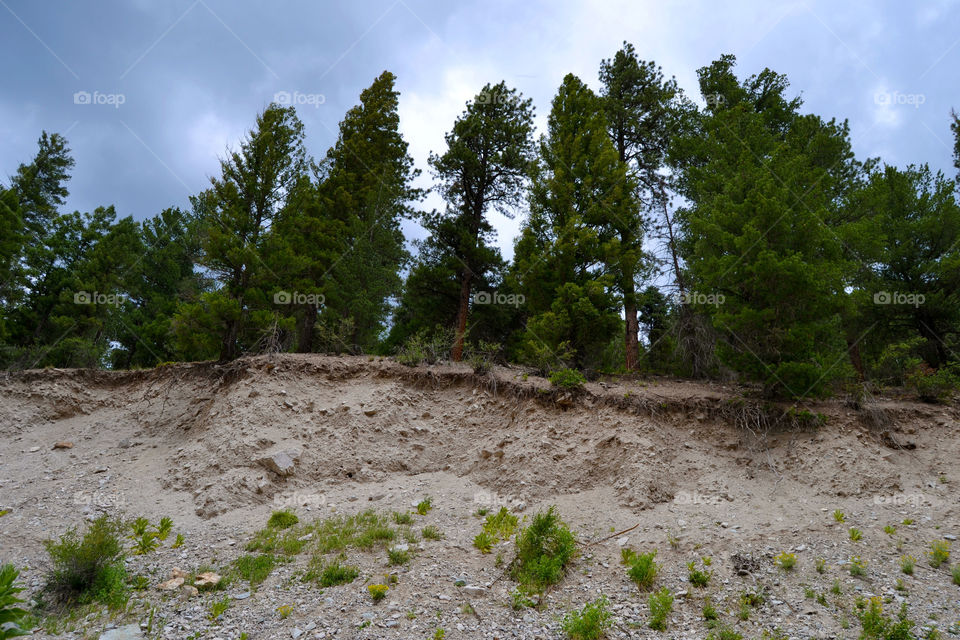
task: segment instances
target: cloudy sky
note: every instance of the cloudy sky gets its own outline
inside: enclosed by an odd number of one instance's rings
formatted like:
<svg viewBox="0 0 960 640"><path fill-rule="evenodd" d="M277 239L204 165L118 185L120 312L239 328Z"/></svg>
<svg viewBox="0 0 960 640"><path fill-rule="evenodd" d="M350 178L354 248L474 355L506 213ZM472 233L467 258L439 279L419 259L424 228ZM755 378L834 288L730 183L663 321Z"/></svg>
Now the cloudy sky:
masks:
<svg viewBox="0 0 960 640"><path fill-rule="evenodd" d="M425 169L429 151L442 149L443 135L465 104L485 83L506 80L534 100L541 130L553 94L566 73L574 72L596 89L599 61L614 54L624 40L633 42L642 59L654 60L692 96L697 96L695 70L725 53L735 53L743 77L768 67L788 75L794 92L802 94L806 110L850 121L855 148L860 157L879 156L890 164L927 163L951 173L949 111L960 104L956 93L960 55L960 5L946 0L903 2L688 2L529 0L523 1L387 0L251 2L247 0L0 0L0 56L5 61L0 106L0 183L32 156L41 130L66 134L77 162L68 207L79 211L113 203L121 216L148 217L171 205L184 207L218 169L218 158L252 126L254 116L281 92L297 98L310 153L321 157L334 139L339 119L384 68L396 73L401 94L401 126L417 164ZM498 217L495 222L507 256L518 222Z"/></svg>

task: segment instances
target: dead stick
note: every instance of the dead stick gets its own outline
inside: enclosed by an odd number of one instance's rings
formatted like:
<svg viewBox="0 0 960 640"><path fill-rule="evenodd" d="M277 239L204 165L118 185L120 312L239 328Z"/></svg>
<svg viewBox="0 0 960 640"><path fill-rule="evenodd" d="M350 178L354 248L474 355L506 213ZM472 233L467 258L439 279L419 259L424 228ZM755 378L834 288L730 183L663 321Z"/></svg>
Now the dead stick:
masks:
<svg viewBox="0 0 960 640"><path fill-rule="evenodd" d="M586 547L592 546L616 537L629 532L639 527L640 523L638 523L626 529L590 543L583 545Z"/></svg>

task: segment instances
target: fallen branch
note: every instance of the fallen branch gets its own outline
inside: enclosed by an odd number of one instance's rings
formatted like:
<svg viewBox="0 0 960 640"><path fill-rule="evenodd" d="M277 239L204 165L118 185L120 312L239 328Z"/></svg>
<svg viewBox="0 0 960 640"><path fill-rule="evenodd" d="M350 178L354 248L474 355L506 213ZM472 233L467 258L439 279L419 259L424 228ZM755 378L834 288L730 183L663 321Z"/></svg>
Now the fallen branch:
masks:
<svg viewBox="0 0 960 640"><path fill-rule="evenodd" d="M619 536L625 533L627 533L639 527L641 523L638 523L633 526L600 539L593 542L588 543L584 544L585 547L589 547L611 539Z"/></svg>

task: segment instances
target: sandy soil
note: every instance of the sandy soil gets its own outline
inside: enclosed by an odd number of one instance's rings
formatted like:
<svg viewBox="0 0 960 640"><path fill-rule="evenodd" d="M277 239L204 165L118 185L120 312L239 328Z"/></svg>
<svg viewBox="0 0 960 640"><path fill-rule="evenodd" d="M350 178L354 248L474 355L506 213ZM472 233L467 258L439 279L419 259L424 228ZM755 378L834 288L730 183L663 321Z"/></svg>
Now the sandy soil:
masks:
<svg viewBox="0 0 960 640"><path fill-rule="evenodd" d="M948 565L935 570L923 558L932 541L960 535L960 408L880 398L865 411L836 400L805 407L826 417L824 426L799 425L787 406L767 406L735 387L666 380L591 382L583 393L558 393L544 380L509 367L479 377L462 365L409 368L381 359L284 355L245 359L226 367L200 363L136 372L49 370L7 374L0 382L0 511L0 562L16 562L32 592L41 588L47 563L42 543L100 513L173 518L187 544L131 558L129 569L159 584L173 567L222 566L244 553L243 546L278 506L290 506L305 520L367 509L403 511L428 494L436 507L417 523L436 525L446 538L422 542L385 603L373 605L363 587L386 572L384 554L350 552L363 574L355 583L323 591L295 580L308 558L281 566L250 598L238 599L213 623L204 614L215 593L184 601L153 589L135 594L128 612L114 621L93 614L76 626L73 637L97 637L108 626L142 622L152 608L157 620L139 637L304 638L427 638L443 627L447 638L561 637L559 616L603 592L613 603L615 624L608 637L706 637L701 612L706 595L719 607L724 621L750 638L779 626L791 637L857 637L856 596L883 595L894 612L904 600L917 624L960 631L960 587L952 585ZM584 551L563 583L537 609L512 610L508 593L514 585L470 544L480 527L476 509L506 506L525 516L554 503L582 541ZM621 543L642 551L656 548L663 570L659 583L679 593L667 634L647 629L647 597L632 585L618 561ZM759 584L768 587L768 599L747 622L736 617L739 593ZM715 574L707 590L687 583L687 561L711 556ZM731 556L750 552L760 564L749 576L737 575ZM791 573L775 568L773 556L792 549L800 560ZM277 474L268 459L284 453L295 461L291 475ZM867 562L867 576L856 579L845 569L854 554ZM906 553L918 558L915 576L901 575L898 559ZM630 532L587 547L587 543L636 525ZM806 597L805 587L825 596L826 605ZM281 603L294 606L287 619L275 613ZM849 540L849 526L863 530L861 542ZM846 512L846 524L834 522L835 509ZM815 558L825 559L826 572L815 571ZM459 582L480 587L466 596ZM61 440L73 443L70 449L52 449ZM828 593L838 579L843 595ZM498 549L509 559L512 545ZM893 589L899 577L907 590ZM476 614L462 610L468 600Z"/></svg>

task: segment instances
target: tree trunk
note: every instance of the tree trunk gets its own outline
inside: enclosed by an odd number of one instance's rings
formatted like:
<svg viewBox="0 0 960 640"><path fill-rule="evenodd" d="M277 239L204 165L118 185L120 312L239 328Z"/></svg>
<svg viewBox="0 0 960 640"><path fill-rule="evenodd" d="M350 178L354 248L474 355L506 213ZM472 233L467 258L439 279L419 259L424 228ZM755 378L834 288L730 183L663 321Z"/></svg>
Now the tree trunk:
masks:
<svg viewBox="0 0 960 640"><path fill-rule="evenodd" d="M847 340L848 353L850 361L857 374L859 382L864 382L865 376L859 344L859 342L848 337Z"/></svg>
<svg viewBox="0 0 960 640"><path fill-rule="evenodd" d="M464 342L469 308L471 282L472 278L470 272L463 272L461 279L461 287L457 318L457 327L454 345L450 356L453 360L458 362L462 359Z"/></svg>
<svg viewBox="0 0 960 640"><path fill-rule="evenodd" d="M317 305L308 304L303 306L303 314L299 321L297 340L297 353L312 353L313 336L317 314Z"/></svg>
<svg viewBox="0 0 960 640"><path fill-rule="evenodd" d="M622 287L625 321L625 366L628 371L633 371L639 369L639 344L638 335L639 331L638 312L635 291L635 285L631 274L624 274Z"/></svg>

